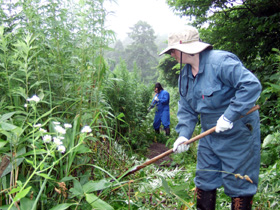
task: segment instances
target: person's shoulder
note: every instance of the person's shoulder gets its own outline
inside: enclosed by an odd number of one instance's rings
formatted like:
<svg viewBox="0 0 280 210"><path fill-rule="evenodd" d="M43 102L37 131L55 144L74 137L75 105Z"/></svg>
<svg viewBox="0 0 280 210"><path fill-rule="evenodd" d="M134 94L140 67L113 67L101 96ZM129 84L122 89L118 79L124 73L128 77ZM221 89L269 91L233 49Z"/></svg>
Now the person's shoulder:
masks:
<svg viewBox="0 0 280 210"><path fill-rule="evenodd" d="M230 52L222 50L208 50L204 52L203 52L202 56L202 60L204 56L206 62L209 63L207 62L213 63L211 64L217 63L217 64L222 62L226 60L226 59L230 59L239 60L237 56L234 54Z"/></svg>
<svg viewBox="0 0 280 210"><path fill-rule="evenodd" d="M203 52L205 54L203 55L212 56L216 56L220 57L221 55L221 57L226 56L237 56L232 53L228 51L222 50L208 50Z"/></svg>

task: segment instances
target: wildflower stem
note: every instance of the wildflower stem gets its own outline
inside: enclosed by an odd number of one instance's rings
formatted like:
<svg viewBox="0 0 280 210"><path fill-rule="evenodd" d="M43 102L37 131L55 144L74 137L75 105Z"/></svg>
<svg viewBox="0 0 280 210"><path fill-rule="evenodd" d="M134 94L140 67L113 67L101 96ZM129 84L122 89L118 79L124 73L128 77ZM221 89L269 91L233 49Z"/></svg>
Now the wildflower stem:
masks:
<svg viewBox="0 0 280 210"><path fill-rule="evenodd" d="M51 152L48 152L47 154L39 164L36 168L35 164L35 167L33 172L26 181L22 188L20 189L19 193L23 191L29 182L33 177L33 176L39 172L40 173L47 170L51 169L48 174L52 171L54 166L61 160L80 145L82 144L85 138L85 136L83 136L79 141L77 145L73 147L62 156L58 159L55 161L54 161L52 165L40 171L38 171L38 170L42 164L46 161L46 159L50 156ZM8 209L9 210L10 210L15 203L16 202L13 198L12 201L13 201L10 205ZM40 188L43 189L43 186ZM35 154L35 151L34 152Z"/></svg>
<svg viewBox="0 0 280 210"><path fill-rule="evenodd" d="M37 173L41 173L48 170L49 169L53 167L62 159L70 153L80 145L84 142L82 141L80 141L77 145L71 148L71 149L58 159L54 161L52 165L42 170L37 172Z"/></svg>
<svg viewBox="0 0 280 210"><path fill-rule="evenodd" d="M19 193L22 192L31 179L36 173L36 172L40 166L44 163L48 156L48 154L47 154L37 167L35 169L31 175L29 177L23 186L20 190ZM9 207L8 210L10 210L13 205L16 201L13 199L13 201Z"/></svg>
<svg viewBox="0 0 280 210"><path fill-rule="evenodd" d="M47 182L47 178L46 177L41 187L40 186L40 190L33 205L31 210L35 210L36 209L36 205L44 189ZM53 169L52 167L49 171L48 175L49 177Z"/></svg>

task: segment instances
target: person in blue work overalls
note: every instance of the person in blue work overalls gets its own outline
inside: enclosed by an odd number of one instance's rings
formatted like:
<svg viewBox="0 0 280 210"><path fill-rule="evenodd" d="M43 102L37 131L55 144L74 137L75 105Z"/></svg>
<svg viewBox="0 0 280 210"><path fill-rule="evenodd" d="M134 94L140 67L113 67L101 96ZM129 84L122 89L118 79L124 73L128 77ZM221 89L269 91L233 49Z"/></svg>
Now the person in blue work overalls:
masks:
<svg viewBox="0 0 280 210"><path fill-rule="evenodd" d="M200 120L202 132L216 126L216 131L200 140L197 153L197 165L196 176L194 180L196 187L197 209L204 210L214 210L216 203L216 189L223 186L225 194L231 197L231 209L236 210L247 210L252 208L253 197L257 192L260 163L260 145L261 147L259 114L257 110L249 115L245 114L253 107L261 92L261 84L254 74L245 68L237 56L229 52L218 50L213 50L211 45L200 40L198 30L191 26L187 26L184 30L170 34L168 40L168 47L159 54L169 54L177 60L181 65L186 64L181 70L178 82L180 96L180 100L178 104L178 123L175 130L180 134L173 146L173 152L178 153L188 151L189 145L183 143L190 139L200 116ZM250 179L250 182L244 179L236 178L237 173Z"/></svg>
<svg viewBox="0 0 280 210"><path fill-rule="evenodd" d="M170 97L168 92L162 88L161 84L156 82L154 92L155 90L155 95L149 108L149 110L154 107L156 107L155 115L153 125L155 132L159 134L160 133L160 129L161 123L163 126L167 136L171 135L170 134L170 120L169 103Z"/></svg>

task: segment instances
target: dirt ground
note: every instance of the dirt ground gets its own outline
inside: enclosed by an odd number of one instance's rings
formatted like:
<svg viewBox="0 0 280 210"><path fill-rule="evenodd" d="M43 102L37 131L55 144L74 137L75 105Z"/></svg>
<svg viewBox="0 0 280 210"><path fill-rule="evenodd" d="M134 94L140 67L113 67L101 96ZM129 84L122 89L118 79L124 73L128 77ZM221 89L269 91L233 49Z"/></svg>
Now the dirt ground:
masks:
<svg viewBox="0 0 280 210"><path fill-rule="evenodd" d="M146 157L150 159L151 159L163 153L168 150L170 149L166 147L165 144L161 143L153 142L155 143L151 144L148 150L147 155ZM171 160L170 155L169 155L160 159L153 164L155 164L159 165L170 166L172 159Z"/></svg>

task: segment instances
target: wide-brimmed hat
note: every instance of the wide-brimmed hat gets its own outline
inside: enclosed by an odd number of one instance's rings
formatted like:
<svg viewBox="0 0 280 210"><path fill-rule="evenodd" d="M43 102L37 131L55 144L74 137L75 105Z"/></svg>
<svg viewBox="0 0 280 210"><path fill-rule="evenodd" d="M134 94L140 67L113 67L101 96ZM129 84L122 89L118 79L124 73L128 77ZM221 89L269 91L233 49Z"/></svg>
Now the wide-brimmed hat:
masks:
<svg viewBox="0 0 280 210"><path fill-rule="evenodd" d="M159 56L166 53L170 54L172 49L175 49L188 54L195 54L199 53L209 47L210 48L212 49L212 45L204 42L200 41L199 33L197 29L191 26L186 26L185 29L179 32L174 32L170 34L169 33L168 42L168 47L162 51L159 55Z"/></svg>

